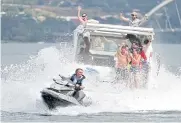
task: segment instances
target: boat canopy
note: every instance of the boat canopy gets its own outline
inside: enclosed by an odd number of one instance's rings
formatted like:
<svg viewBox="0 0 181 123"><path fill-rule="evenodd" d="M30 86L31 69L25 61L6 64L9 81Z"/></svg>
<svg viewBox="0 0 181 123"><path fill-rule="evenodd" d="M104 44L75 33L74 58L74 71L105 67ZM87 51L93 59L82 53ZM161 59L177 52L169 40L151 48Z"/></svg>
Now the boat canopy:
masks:
<svg viewBox="0 0 181 123"><path fill-rule="evenodd" d="M101 24L97 21L95 21L91 20L93 21L88 21L88 23L84 26L77 27L77 28L74 32L74 47L75 55L81 54L80 53L82 48L83 50L86 46L85 45L84 37L88 37L90 43L90 47L89 51L91 54L98 55L102 55L113 56L117 50L118 47L123 43L127 44L130 48L132 42L138 42L138 44L143 44L146 38L147 39L152 41L154 38L155 33L153 28L137 27L124 26L120 25L106 24Z"/></svg>
<svg viewBox="0 0 181 123"><path fill-rule="evenodd" d="M106 36L123 37L125 35L129 34L138 35L149 36L153 37L155 35L154 30L153 28L136 27L125 26L119 25L104 24L94 23L87 23L85 29L90 32L91 35L97 35Z"/></svg>

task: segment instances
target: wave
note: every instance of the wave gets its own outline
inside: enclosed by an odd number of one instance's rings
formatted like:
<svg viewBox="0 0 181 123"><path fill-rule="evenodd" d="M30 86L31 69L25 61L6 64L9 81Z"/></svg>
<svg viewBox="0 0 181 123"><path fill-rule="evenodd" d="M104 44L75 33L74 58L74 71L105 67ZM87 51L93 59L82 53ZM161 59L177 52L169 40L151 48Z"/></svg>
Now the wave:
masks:
<svg viewBox="0 0 181 123"><path fill-rule="evenodd" d="M97 77L112 80L113 76L112 69L107 67L89 66L72 62L71 57L72 53L72 49L61 49L59 50L54 47L44 48L45 49L40 50L36 56L30 56L30 60L22 64L14 65L7 66L1 70L1 74L2 80L1 85L2 89L1 100L1 110L5 111L16 112L26 112L47 113L57 115L78 115L84 113L91 114L89 113L112 112L128 112L148 110L157 110L161 111L170 110L181 110L181 101L180 97L181 89L181 77L168 72L165 68L163 64L160 69L159 76L153 75L149 83L148 89L139 89L131 90L126 88L119 83L114 83L97 82ZM57 76L60 73L67 76L74 72L77 67L81 67L83 68L90 67L96 69L100 74L92 74L88 72L85 73L88 79L85 83L85 92L87 96L91 97L93 101L93 105L89 107L85 107L75 106L63 108L58 108L53 111L50 111L46 108L41 99L40 91L44 88L48 86L52 83L52 78ZM156 67L153 67L153 74L155 70L156 72Z"/></svg>

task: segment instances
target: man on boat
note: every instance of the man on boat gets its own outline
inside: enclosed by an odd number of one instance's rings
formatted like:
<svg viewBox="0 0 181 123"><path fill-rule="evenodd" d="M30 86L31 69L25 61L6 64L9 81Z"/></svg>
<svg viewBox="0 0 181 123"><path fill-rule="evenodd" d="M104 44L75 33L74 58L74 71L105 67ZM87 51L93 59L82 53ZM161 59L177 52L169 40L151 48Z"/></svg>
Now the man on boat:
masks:
<svg viewBox="0 0 181 123"><path fill-rule="evenodd" d="M138 47L137 42L133 41L129 50L132 54L134 48L137 49Z"/></svg>
<svg viewBox="0 0 181 123"><path fill-rule="evenodd" d="M131 15L132 19L131 17L131 21L129 18L124 17L122 13L120 13L120 19L124 21L129 23L129 26L136 27L138 27L141 21L142 20L138 19L138 14L136 12L132 12Z"/></svg>
<svg viewBox="0 0 181 123"><path fill-rule="evenodd" d="M85 95L81 90L85 89L84 88L83 84L82 86L83 81L85 78L85 76L83 74L83 69L79 68L78 67L75 71L75 72L72 76L67 78L63 76L59 75L63 80L69 79L75 86L75 90L73 94L71 95L74 97L80 102L85 96Z"/></svg>
<svg viewBox="0 0 181 123"><path fill-rule="evenodd" d="M142 20L138 19L138 14L136 12L132 12L131 15L132 18L131 19L124 17L122 13L120 13L120 19L124 21L129 23L129 26L134 27L138 27L141 22L141 21ZM135 35L131 34L127 34L126 38L130 40L130 42L137 41L139 44L140 42L139 38Z"/></svg>
<svg viewBox="0 0 181 123"><path fill-rule="evenodd" d="M78 6L78 15L77 15L80 22L84 27L88 21L88 18L86 13L83 13L82 16L80 16L81 8L82 7Z"/></svg>
<svg viewBox="0 0 181 123"><path fill-rule="evenodd" d="M90 45L90 32L87 31L83 28L85 28L88 21L88 18L86 13L83 13L82 16L80 15L81 11L81 7L79 5L78 8L78 14L77 12L78 19L80 23L81 24L77 27L76 32L78 29L79 34L82 34L85 45L85 50L84 48L85 52L85 53L89 53Z"/></svg>

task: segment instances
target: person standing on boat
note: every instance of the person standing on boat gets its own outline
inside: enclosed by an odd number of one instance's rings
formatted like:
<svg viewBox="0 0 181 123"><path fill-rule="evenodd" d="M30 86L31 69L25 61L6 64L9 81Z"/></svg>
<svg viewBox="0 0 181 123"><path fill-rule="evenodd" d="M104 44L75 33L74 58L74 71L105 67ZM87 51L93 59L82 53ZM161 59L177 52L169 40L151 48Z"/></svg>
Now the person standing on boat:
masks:
<svg viewBox="0 0 181 123"><path fill-rule="evenodd" d="M124 17L122 13L120 13L120 19L124 21L129 23L129 26L134 27L138 27L141 22L140 18L139 20L138 18L138 14L136 12L132 12L131 15L132 18L131 19ZM139 44L140 42L140 40L136 35L132 34L127 34L126 38L130 40L130 42L137 41Z"/></svg>
<svg viewBox="0 0 181 123"><path fill-rule="evenodd" d="M131 60L131 66L130 70L131 74L130 87L135 86L133 87L138 88L139 77L140 69L141 55L139 53L139 49L133 48L133 53L130 54Z"/></svg>
<svg viewBox="0 0 181 123"><path fill-rule="evenodd" d="M81 17L80 15L81 11L81 8L82 7L78 6L78 16L77 14L79 22L84 26L85 26L88 21L88 18L86 13L83 13Z"/></svg>
<svg viewBox="0 0 181 123"><path fill-rule="evenodd" d="M144 42L143 49L145 53L147 58L147 62L149 62L150 64L152 55L153 49L151 43L153 43L149 40L147 38Z"/></svg>
<svg viewBox="0 0 181 123"><path fill-rule="evenodd" d="M138 19L138 14L136 12L132 12L131 15L132 18L131 19L124 17L122 13L120 13L120 19L124 21L129 23L129 26L136 27L138 27L141 21L142 20Z"/></svg>
<svg viewBox="0 0 181 123"><path fill-rule="evenodd" d="M151 61L153 49L151 43L151 41L147 39L144 41L143 49L142 47L144 54L145 52L145 58L146 56L145 60L142 61L142 69L145 82L144 81L144 85L145 87L147 83L149 78L149 74L151 66Z"/></svg>
<svg viewBox="0 0 181 123"><path fill-rule="evenodd" d="M90 45L90 32L86 31L85 28L88 21L88 18L86 13L83 13L81 17L81 13L80 15L81 11L81 8L82 7L78 6L78 14L77 12L78 19L80 23L80 24L77 28L76 30L79 30L75 32L79 32L79 34L82 34L85 45L85 50L84 48L85 53L89 53Z"/></svg>
<svg viewBox="0 0 181 123"><path fill-rule="evenodd" d="M123 47L120 47L115 55L115 58L114 59L116 63L115 62L115 66L117 75L116 79L117 78L118 80L122 79L121 80L127 81L129 77L129 72L128 74L129 70L128 67L130 60L129 55L128 57L128 52L125 45L121 46ZM126 83L127 85L127 82Z"/></svg>
<svg viewBox="0 0 181 123"><path fill-rule="evenodd" d="M149 71L151 59L153 50L152 48L151 41L147 39L144 41L144 43L142 47L142 54L143 52L142 56L143 60L142 61L143 69L146 71L144 72L148 72Z"/></svg>

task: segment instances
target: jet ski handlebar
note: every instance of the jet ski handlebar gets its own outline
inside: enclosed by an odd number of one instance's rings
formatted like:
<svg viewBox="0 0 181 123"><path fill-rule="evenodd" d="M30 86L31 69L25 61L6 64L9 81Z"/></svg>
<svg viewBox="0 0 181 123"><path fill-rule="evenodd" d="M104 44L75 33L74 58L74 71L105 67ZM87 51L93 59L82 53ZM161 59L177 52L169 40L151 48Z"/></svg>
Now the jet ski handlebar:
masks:
<svg viewBox="0 0 181 123"><path fill-rule="evenodd" d="M77 85L71 81L68 77L65 77L59 74L59 75L61 78L61 80L57 81L59 80L53 79L53 80L55 83L66 86L71 87L75 87L75 90L80 90L80 87L79 86L75 86ZM66 81L68 83L63 83L62 81Z"/></svg>
<svg viewBox="0 0 181 123"><path fill-rule="evenodd" d="M67 80L68 78L59 74L59 75L62 79L63 80Z"/></svg>
<svg viewBox="0 0 181 123"><path fill-rule="evenodd" d="M59 74L59 75L61 78L61 80L58 80L53 78L53 81L58 84L67 86L71 87L69 86L75 87L76 84L71 81L68 77L65 77ZM68 83L63 83L63 81L66 81Z"/></svg>
<svg viewBox="0 0 181 123"><path fill-rule="evenodd" d="M56 84L63 85L69 87L75 87L75 85L69 82L65 83L62 82L62 80L57 80L53 78L53 80Z"/></svg>
<svg viewBox="0 0 181 123"><path fill-rule="evenodd" d="M66 82L73 84L71 85L75 85L76 84L72 82L69 77L65 77L59 74L59 75L62 79L64 81L68 81Z"/></svg>

